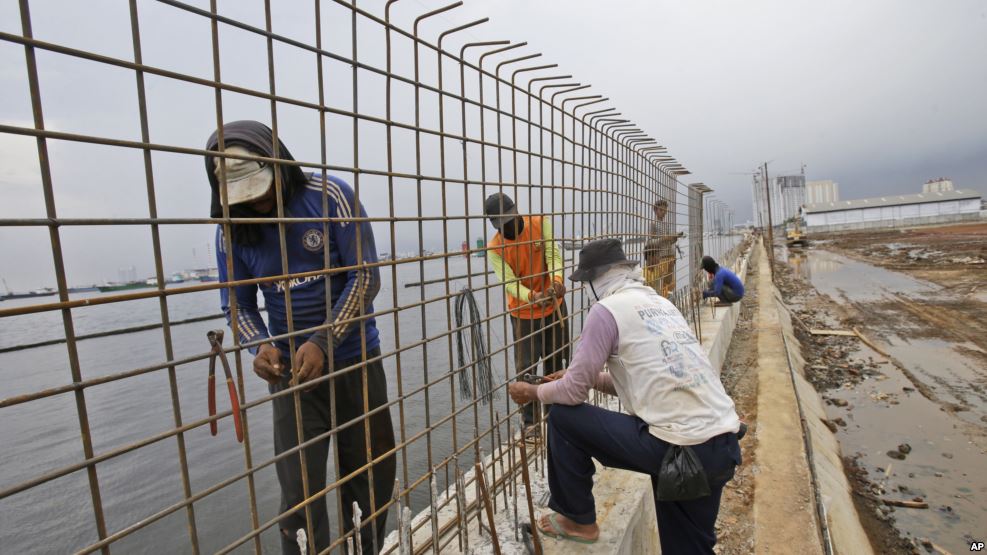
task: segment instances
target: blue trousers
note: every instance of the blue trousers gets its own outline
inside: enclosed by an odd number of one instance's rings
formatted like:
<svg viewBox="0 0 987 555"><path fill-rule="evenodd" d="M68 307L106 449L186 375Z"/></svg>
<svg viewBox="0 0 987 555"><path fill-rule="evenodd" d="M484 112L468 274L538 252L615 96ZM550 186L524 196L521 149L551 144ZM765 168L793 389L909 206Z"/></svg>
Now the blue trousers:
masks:
<svg viewBox="0 0 987 555"><path fill-rule="evenodd" d="M625 469L651 475L653 489L657 484L657 476L661 462L670 444L651 435L647 425L639 418L585 404L575 406L553 405L548 415L548 474L551 496L549 508L580 524L590 524L596 521L592 478L595 472L594 458L607 467ZM735 466L742 462L736 434L726 433L692 447L702 463L708 478L711 496L687 501L658 501L656 495L656 508L659 534L662 552L670 555L691 554L712 554L716 542L715 525L723 486L733 477Z"/></svg>

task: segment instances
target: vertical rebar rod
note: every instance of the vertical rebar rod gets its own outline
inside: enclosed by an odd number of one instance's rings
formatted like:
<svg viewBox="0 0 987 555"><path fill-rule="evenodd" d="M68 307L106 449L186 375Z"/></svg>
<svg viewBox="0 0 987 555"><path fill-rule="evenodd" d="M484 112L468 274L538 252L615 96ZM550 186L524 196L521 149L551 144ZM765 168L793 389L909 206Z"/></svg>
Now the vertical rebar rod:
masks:
<svg viewBox="0 0 987 555"><path fill-rule="evenodd" d="M149 218L158 219L156 196L151 153L151 149L142 149ZM144 76L144 71L135 70L141 133L141 140L146 143L150 142ZM174 360L174 353L167 297L163 295L158 298L165 354L166 360ZM159 226L153 223L150 227L154 257L156 282L159 290L163 291L167 282L163 269L161 244ZM177 445L182 487L185 500L192 496L184 434L180 433L175 436ZM136 0L129 0L129 10L134 63L143 64L138 13ZM168 368L169 393L171 398L173 421L176 428L183 426L176 368L172 364ZM199 554L199 544L193 503L186 507L186 521L193 555ZM249 495L254 526L257 526L255 500L253 494L252 474L249 479L250 486ZM242 414L246 446L250 445L247 432L246 412ZM246 453L249 462L250 451L248 446Z"/></svg>
<svg viewBox="0 0 987 555"><path fill-rule="evenodd" d="M441 210L443 229L443 265L447 329L453 329L452 302L449 261L450 245L448 235L448 218L446 167L446 151L443 66L443 55L442 44L445 38L455 33L466 30L486 22L489 18L485 18L441 32L439 36L436 49L437 61L439 140L439 152L441 204ZM456 400L455 373L451 371L455 366L453 354L453 337L450 333L447 337L447 358L449 371L449 393L451 412L456 415ZM458 450L458 417L454 416L451 420L452 450L455 454ZM446 486L451 483L448 465L444 465L446 473ZM465 138L465 126L460 132ZM479 387L479 383L474 381L474 389Z"/></svg>
<svg viewBox="0 0 987 555"><path fill-rule="evenodd" d="M398 298L397 261L397 232L396 227L393 164L392 86L392 31L390 25L390 9L398 0L388 0L385 9L385 42L386 70L385 91L386 139L387 177L390 253L392 258L391 277L392 308L401 306ZM407 444L407 424L405 410L405 397L401 358L400 313L392 314L395 354L395 374L397 385L400 439L402 446ZM409 484L409 477L407 448L401 447L402 483Z"/></svg>
<svg viewBox="0 0 987 555"><path fill-rule="evenodd" d="M493 551L495 555L501 555L501 551L494 516L494 511L490 501L490 494L487 487L482 463L475 464L475 474L477 482L479 486L480 494L477 499L482 501L485 509L490 530L491 539L493 547Z"/></svg>
<svg viewBox="0 0 987 555"><path fill-rule="evenodd" d="M52 180L47 139L40 136L36 139L46 216L50 219L58 218ZM34 129L44 130L45 126L35 50L32 46L25 45L25 56L31 99ZM60 234L57 227L51 225L48 229L59 300L63 302L68 301L68 289ZM75 337L74 323L71 309L62 309L61 313L72 380L75 384L82 381L81 367ZM107 534L97 470L94 465L88 465L86 469L98 538L103 539ZM84 391L80 389L74 395L84 457L89 460L94 454L87 406ZM29 39L33 38L32 24L28 0L19 0L22 34ZM107 555L110 551L107 546L101 550Z"/></svg>
<svg viewBox="0 0 987 555"><path fill-rule="evenodd" d="M268 34L266 44L269 92L272 96L270 107L272 138L272 150L275 159L280 159L282 155L279 136L277 102L273 99L276 92L276 80L272 29L271 0L264 0L264 9L265 29ZM281 169L275 166L273 185L275 189L278 239L280 254L281 272L286 275L291 273L288 259L286 212L284 188L289 185L283 182ZM288 342L288 357L290 361L292 377L289 383L294 387L298 385L298 369L295 364L296 342L291 287L285 285L283 289L286 323L289 335ZM295 387L292 392L297 442L299 446L306 441L303 425L304 420L301 407L301 392ZM311 491L308 476L308 465L306 449L301 449L298 453L303 495L304 500L310 499ZM311 503L306 503L304 508L305 524L310 550L316 552Z"/></svg>
<svg viewBox="0 0 987 555"><path fill-rule="evenodd" d="M360 367L363 411L360 418L364 436L365 461L370 462L374 460L373 452L374 444L371 440L371 432L369 390L369 371L367 365L369 354L367 346L367 332L364 318L368 307L361 298L357 308L359 328L361 359ZM354 116L352 122L353 166L353 183L354 197L352 209L355 216L360 217L364 216L361 195L360 133L360 119ZM352 114L359 114L359 72L357 0L352 0L351 23L351 55L354 62L351 66L352 74ZM378 537L378 523L375 514L378 510L375 483L374 467L372 463L367 470L369 506L366 510L370 521L371 547L374 553L379 552ZM365 257L376 258L377 253L364 253L363 228L362 222L350 222L355 228L356 261L360 266L359 273L367 272ZM354 530L357 540L357 548L363 551L363 545L359 541L361 531L358 525L359 519L354 517ZM354 509L358 506L355 500Z"/></svg>
<svg viewBox="0 0 987 555"><path fill-rule="evenodd" d="M218 166L219 193L223 218L222 231L223 261L227 270L227 275L234 281L236 277L233 267L232 246L232 226L229 222L230 215L225 164L221 162ZM214 83L221 83L221 64L219 46L219 31L216 0L210 0L210 33L213 74ZM225 151L225 139L223 127L224 119L223 114L222 89L217 86L213 88L214 98L214 107L216 118L217 147L220 152ZM234 345L240 344L240 329L239 310L235 287L229 287L230 324ZM245 387L243 379L241 349L236 349L235 354L235 364L237 371L239 392L246 402ZM252 467L249 444L245 443L245 465L248 470ZM260 553L260 538L254 537L254 551ZM254 530L259 526L255 520Z"/></svg>

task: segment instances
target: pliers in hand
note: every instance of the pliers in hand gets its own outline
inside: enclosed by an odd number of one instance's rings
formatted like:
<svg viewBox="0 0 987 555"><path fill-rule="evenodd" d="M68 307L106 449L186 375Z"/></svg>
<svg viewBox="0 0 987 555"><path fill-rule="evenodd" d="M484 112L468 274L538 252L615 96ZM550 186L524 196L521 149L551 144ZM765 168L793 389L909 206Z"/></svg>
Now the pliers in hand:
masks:
<svg viewBox="0 0 987 555"><path fill-rule="evenodd" d="M208 392L208 408L210 417L214 417L216 413L215 375L216 365L216 359L220 358L225 373L227 386L229 393L237 441L243 443L243 429L241 419L239 399L233 379L228 359L222 345L225 332L221 329L207 331L207 337L211 346L211 351L209 361ZM216 436L218 432L217 420L210 420L210 427L211 435Z"/></svg>
<svg viewBox="0 0 987 555"><path fill-rule="evenodd" d="M534 385L538 385L545 382L544 377L542 377L525 372L520 376L518 378L519 381L530 384Z"/></svg>

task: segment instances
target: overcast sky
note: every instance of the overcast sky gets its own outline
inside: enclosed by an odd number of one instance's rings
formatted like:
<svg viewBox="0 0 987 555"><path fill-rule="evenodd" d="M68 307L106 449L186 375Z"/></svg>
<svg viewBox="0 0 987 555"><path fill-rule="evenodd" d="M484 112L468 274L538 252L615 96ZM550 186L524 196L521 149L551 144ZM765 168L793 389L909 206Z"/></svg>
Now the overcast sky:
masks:
<svg viewBox="0 0 987 555"><path fill-rule="evenodd" d="M960 187L987 192L987 1L735 2L467 1L466 5L422 24L423 34L432 40L439 31L489 15L490 22L447 39L452 51L467 41L504 39L529 42L518 54L543 53L530 64L559 63L556 73L570 74L642 127L694 173L682 181L703 181L736 209L738 220L750 218L750 170L769 160L772 174L806 169L807 179L836 179L843 198L918 192L926 179L947 175ZM49 129L133 140L140 140L134 73L44 51L37 52L46 123ZM64 217L147 217L147 200L141 151L49 141L58 214ZM31 1L35 37L129 61L133 57L127 1L82 2ZM213 77L208 19L148 0L138 2L145 63L205 78ZM116 279L118 267L135 265L140 276L153 273L149 231L143 227L114 228L62 228L70 285ZM216 124L214 94L209 88L148 76L149 131L153 142L200 148ZM0 133L0 218L44 217L36 148L31 138ZM159 214L168 217L206 217L209 197L201 158L157 153L153 157ZM14 291L55 284L46 229L0 227L0 274ZM266 44L260 37L223 26L220 47L224 81L255 89L267 89ZM32 127L23 47L0 40L0 123ZM209 263L210 226L170 226L161 229L166 272ZM278 94L318 102L314 55L279 45L275 51ZM285 105L277 109L282 138L298 159L320 160L319 123L311 111ZM311 3L274 0L274 31L314 44ZM349 12L333 3L323 4L324 48L349 56ZM346 109L352 105L349 65L326 61L326 104ZM329 117L328 162L352 167L352 129L345 118ZM383 126L360 125L360 166L385 169ZM272 119L268 101L225 93L224 119ZM384 67L383 33L377 25L361 20L358 36L359 60ZM359 111L384 116L384 79L360 74ZM220 1L221 13L263 27L262 0ZM387 216L386 180L363 176L363 200L372 215ZM478 213L480 192L447 191L447 214ZM414 17L445 2L405 0L394 7L395 21L409 29ZM414 172L413 135L395 132L395 170ZM417 215L417 197L410 183L395 183L395 214ZM395 84L395 119L413 123L412 88ZM0 0L0 31L21 34L16 0ZM394 68L404 76L412 70L410 42L395 38ZM405 223L396 228L397 252L417 249L417 226ZM423 214L441 216L438 185L423 188ZM436 97L423 94L422 125L436 126ZM442 247L439 223L424 227L426 249ZM388 228L377 225L379 250L391 250ZM435 83L434 53L422 68L423 79ZM383 1L360 1L358 5L382 16ZM422 172L437 175L440 166L427 155ZM426 137L422 152L436 152L438 142ZM446 77L458 81L457 66L446 63ZM467 111L467 130L475 129L478 115ZM459 112L447 102L447 119L458 120ZM459 132L459 121L446 121L447 131ZM467 84L467 95L476 95L476 82ZM478 176L475 162L469 169L471 180ZM474 222L470 233L478 233L483 222ZM462 174L449 164L450 178Z"/></svg>

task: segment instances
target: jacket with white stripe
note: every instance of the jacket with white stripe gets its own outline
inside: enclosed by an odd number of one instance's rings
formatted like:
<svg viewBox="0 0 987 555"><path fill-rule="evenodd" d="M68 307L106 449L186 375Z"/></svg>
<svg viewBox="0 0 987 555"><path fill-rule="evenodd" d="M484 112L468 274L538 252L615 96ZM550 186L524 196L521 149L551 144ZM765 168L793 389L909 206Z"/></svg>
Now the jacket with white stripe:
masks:
<svg viewBox="0 0 987 555"><path fill-rule="evenodd" d="M282 267L279 231L276 224L262 224L261 240L255 245L232 245L233 281L290 274L313 273L273 282L236 286L237 321L241 342L248 342L288 333L285 285L290 291L294 332L306 331L296 336L296 348L308 340L320 346L328 356L331 345L333 360L355 359L380 344L374 318L361 319L362 315L373 314L372 302L381 287L378 267L360 268L361 263L372 264L378 261L372 227L369 222L352 222L351 217L367 218L361 202L357 216L355 193L347 183L330 175L325 181L328 212L323 216L323 176L312 173L307 184L292 196L285 208L285 217L340 219L328 222L285 223L288 273ZM217 227L216 248L220 282L228 282L227 260L221 225ZM221 305L229 323L231 317L228 289L221 289ZM269 316L266 326L258 308L257 296L259 286ZM283 354L289 352L286 338L275 342ZM327 302L331 309L331 315L327 321ZM325 259L325 249L328 245L328 266ZM328 292L325 285L327 274L330 286Z"/></svg>

